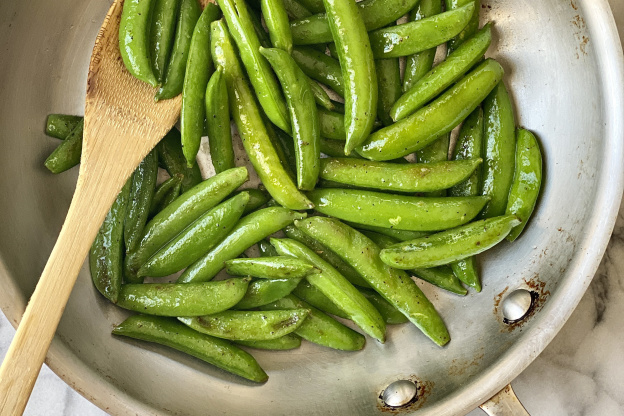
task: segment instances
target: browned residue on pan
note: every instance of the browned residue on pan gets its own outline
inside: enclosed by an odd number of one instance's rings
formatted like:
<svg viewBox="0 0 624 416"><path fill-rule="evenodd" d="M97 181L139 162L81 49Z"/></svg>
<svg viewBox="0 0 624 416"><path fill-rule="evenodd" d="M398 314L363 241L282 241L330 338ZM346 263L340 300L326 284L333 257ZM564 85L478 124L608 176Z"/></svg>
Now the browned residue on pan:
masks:
<svg viewBox="0 0 624 416"><path fill-rule="evenodd" d="M522 320L513 322L507 322L504 320L501 308L501 303L504 298L506 293L509 289L509 287L507 287L494 298L494 314L501 324L501 332L511 332L516 329L522 327L534 315L541 309L549 297L550 295L550 291L546 289L546 282L539 280L539 273L536 273L531 279L523 279L525 285L521 285L517 288L523 288L532 292L533 298L532 306L527 315Z"/></svg>
<svg viewBox="0 0 624 416"><path fill-rule="evenodd" d="M417 388L417 393L414 399L406 405L399 407L395 407L387 406L382 400L383 390L379 393L377 401L377 407L380 412L391 414L406 414L411 413L422 407L426 401L427 398L431 393L434 386L434 381L427 381L419 379L415 374L403 379L410 380L416 384Z"/></svg>
<svg viewBox="0 0 624 416"><path fill-rule="evenodd" d="M472 375L477 373L482 360L483 360L484 354L482 351L479 355L474 356L472 360L466 360L456 359L452 360L451 364L448 370L449 375L454 376Z"/></svg>
<svg viewBox="0 0 624 416"><path fill-rule="evenodd" d="M571 0L570 2L571 6L574 10L578 10L578 7L574 1L575 0Z"/></svg>

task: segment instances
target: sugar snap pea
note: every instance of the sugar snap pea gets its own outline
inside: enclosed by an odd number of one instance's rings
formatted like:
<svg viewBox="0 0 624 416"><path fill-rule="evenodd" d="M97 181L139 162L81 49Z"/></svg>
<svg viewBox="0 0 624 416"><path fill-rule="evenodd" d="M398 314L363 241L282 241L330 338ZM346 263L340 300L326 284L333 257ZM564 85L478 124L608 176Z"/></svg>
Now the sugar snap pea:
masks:
<svg viewBox="0 0 624 416"><path fill-rule="evenodd" d="M431 231L444 230L464 224L473 219L481 210L488 200L484 197L427 198L387 194L373 191L328 188L317 189L309 193L309 197L316 203L316 209L323 214L361 224L416 231Z"/></svg>
<svg viewBox="0 0 624 416"><path fill-rule="evenodd" d="M310 284L307 280L302 280L293 291L293 295L306 302L318 309L326 313L337 316L344 319L349 319L349 316L318 289Z"/></svg>
<svg viewBox="0 0 624 416"><path fill-rule="evenodd" d="M356 229L361 230L373 231L373 232L391 237L399 241L405 241L414 239L426 236L431 233L424 232L404 230L400 230L395 228L388 228L373 226L362 224L356 224L351 222L345 221L346 224Z"/></svg>
<svg viewBox="0 0 624 416"><path fill-rule="evenodd" d="M298 336L291 333L279 338L273 340L257 341L237 341L237 344L250 348L266 350L289 350L299 348L301 344L301 338Z"/></svg>
<svg viewBox="0 0 624 416"><path fill-rule="evenodd" d="M360 288L359 290L379 312L383 318L386 324L391 325L400 324L409 322L406 316L399 311L374 290Z"/></svg>
<svg viewBox="0 0 624 416"><path fill-rule="evenodd" d="M151 276L156 277L166 276L179 271L192 264L227 236L235 226L241 216L246 205L249 200L249 196L246 192L242 192L206 212L177 235L160 249L141 267L137 273L139 277Z"/></svg>
<svg viewBox="0 0 624 416"><path fill-rule="evenodd" d="M260 256L263 257L275 257L279 256L276 250L275 249L267 240L263 239L257 243L260 252ZM292 226L287 226L290 227Z"/></svg>
<svg viewBox="0 0 624 416"><path fill-rule="evenodd" d="M171 52L174 38L175 28L180 8L180 0L154 0L154 8L149 38L149 46L151 62L154 75L158 83L162 84Z"/></svg>
<svg viewBox="0 0 624 416"><path fill-rule="evenodd" d="M507 237L508 241L513 241L520 235L527 223L535 207L541 186L542 180L542 158L539 143L536 138L530 131L523 129L517 129L517 144L514 179L512 185L509 195L509 201L506 210L506 214L514 214L523 222L514 228Z"/></svg>
<svg viewBox="0 0 624 416"><path fill-rule="evenodd" d="M462 282L469 286L473 288L478 292L481 292L482 289L479 274L477 268L475 255L464 259L455 261L450 263L450 266L454 275L458 279ZM425 269L428 270L433 270L431 269Z"/></svg>
<svg viewBox="0 0 624 416"><path fill-rule="evenodd" d="M149 38L149 32L153 11L154 0L128 0L124 2L119 28L119 47L121 56L125 66L130 73L135 77L140 80L147 83L153 87L156 87L158 83L154 75L150 61Z"/></svg>
<svg viewBox="0 0 624 416"><path fill-rule="evenodd" d="M378 88L374 61L368 34L362 17L354 0L323 0L332 37L336 45L344 83L345 99L345 124L346 140L344 153L348 155L367 138L371 131L377 112Z"/></svg>
<svg viewBox="0 0 624 416"><path fill-rule="evenodd" d="M267 310L298 309L303 308L310 311L309 314L302 324L295 332L295 334L310 342L320 345L335 349L349 351L361 350L364 346L366 341L364 336L346 326L327 315L321 311L292 295L289 295L271 304L262 306L260 309Z"/></svg>
<svg viewBox="0 0 624 416"><path fill-rule="evenodd" d="M106 216L91 247L89 254L89 260L90 272L94 285L102 295L115 304L117 301L123 278L123 227L130 188L130 181L127 181L114 202Z"/></svg>
<svg viewBox="0 0 624 416"><path fill-rule="evenodd" d="M437 46L449 40L461 32L470 20L474 11L474 5L472 3L457 9L445 12L419 20L391 27L376 30L370 33L370 42L373 54L376 59L401 57L411 55Z"/></svg>
<svg viewBox="0 0 624 416"><path fill-rule="evenodd" d="M284 0L284 6L288 15L289 19L299 19L313 15L312 12L308 10L305 6L295 0ZM291 36L292 39L292 33Z"/></svg>
<svg viewBox="0 0 624 416"><path fill-rule="evenodd" d="M483 29L464 43L441 63L431 70L415 83L413 87L399 98L391 109L390 114L395 122L413 113L456 81L480 61L491 42L491 25L487 24Z"/></svg>
<svg viewBox="0 0 624 416"><path fill-rule="evenodd" d="M143 236L137 247L126 256L125 265L126 277L135 275L138 271L159 249L191 224L204 213L212 208L248 179L248 173L245 167L231 169L206 180L184 193L152 219L145 227Z"/></svg>
<svg viewBox="0 0 624 416"><path fill-rule="evenodd" d="M488 218L503 215L507 207L509 191L513 182L516 147L515 123L512 105L506 87L502 81L497 86L488 96L483 103L484 118L483 161L483 178L481 194L492 198L481 213L481 218Z"/></svg>
<svg viewBox="0 0 624 416"><path fill-rule="evenodd" d="M262 24L261 18L259 14L254 10L250 8L249 10L249 16L254 28L254 30L257 36L261 46L266 47L271 47L271 41L269 35Z"/></svg>
<svg viewBox="0 0 624 416"><path fill-rule="evenodd" d="M307 275L306 280L325 295L337 306L346 313L348 317L366 333L381 342L385 342L385 324L382 317L374 307L350 282L328 263L303 244L291 239L273 239L271 241L278 253L304 259L310 262L320 269L320 273Z"/></svg>
<svg viewBox="0 0 624 416"><path fill-rule="evenodd" d="M344 260L348 262L376 291L401 312L428 337L438 345L442 346L449 342L450 338L447 328L439 315L431 303L414 282L405 272L391 268L383 263L379 258L380 248L368 238L354 229L333 218L313 217L308 219L294 222L296 226L309 236L318 240L340 256Z"/></svg>
<svg viewBox="0 0 624 416"><path fill-rule="evenodd" d="M331 157L345 157L355 159L363 159L355 152L353 152L349 155L345 155L344 150L344 142L335 140L327 139L321 136L320 143L320 147L321 153Z"/></svg>
<svg viewBox="0 0 624 416"><path fill-rule="evenodd" d="M259 189L250 188L243 191L249 194L249 200L242 214L246 214L256 210L267 203L269 199L267 193Z"/></svg>
<svg viewBox="0 0 624 416"><path fill-rule="evenodd" d="M254 308L271 303L288 295L295 289L301 280L301 278L290 278L286 279L260 279L252 281L243 297L233 308L242 310Z"/></svg>
<svg viewBox="0 0 624 416"><path fill-rule="evenodd" d="M324 109L319 109L317 110L321 135L322 137L334 140L338 140L342 141L346 140L346 136L344 120L344 115L338 112L332 111L328 111Z"/></svg>
<svg viewBox="0 0 624 416"><path fill-rule="evenodd" d="M334 108L334 105L326 91L316 82L309 77L308 80L316 104L325 109L331 112Z"/></svg>
<svg viewBox="0 0 624 416"><path fill-rule="evenodd" d="M481 159L473 159L457 161L448 161L428 163L401 164L344 158L323 158L321 162L320 178L360 187L403 192L428 192L448 188L463 181L470 176L481 163Z"/></svg>
<svg viewBox="0 0 624 416"><path fill-rule="evenodd" d="M400 269L426 268L442 265L478 254L496 245L508 235L512 228L522 223L515 215L506 215L477 221L457 228L414 240L403 242L382 250L380 254L381 260L389 266Z"/></svg>
<svg viewBox="0 0 624 416"><path fill-rule="evenodd" d="M139 165L133 174L128 206L124 226L124 239L127 253L134 250L141 239L145 225L148 219L157 179L158 169L158 157L156 151L152 150Z"/></svg>
<svg viewBox="0 0 624 416"><path fill-rule="evenodd" d="M448 42L448 46L449 52L451 52L459 47L467 39L479 30L479 18L480 0L445 0L446 10L451 10L456 9L470 3L474 4L475 9L469 22L463 30L455 37Z"/></svg>
<svg viewBox="0 0 624 416"><path fill-rule="evenodd" d="M74 128L82 121L83 117L79 116L60 114L49 114L46 119L45 134L62 140L65 140Z"/></svg>
<svg viewBox="0 0 624 416"><path fill-rule="evenodd" d="M356 4L358 8L367 31L371 31L385 26L395 21L405 15L417 5L419 0L365 0ZM291 28L293 39L295 45L305 45L323 43L332 41L332 35L326 14L321 10L319 14L291 22ZM308 7L309 10L314 11Z"/></svg>
<svg viewBox="0 0 624 416"><path fill-rule="evenodd" d="M496 61L488 59L467 75L430 104L422 108L413 114L390 126L386 127L371 134L367 140L357 151L366 158L374 160L388 160L407 155L426 146L444 134L448 133L473 111L502 78L503 69Z"/></svg>
<svg viewBox="0 0 624 416"><path fill-rule="evenodd" d="M255 382L262 383L267 381L268 377L253 357L248 353L226 341L203 334L193 330L174 319L161 317L142 315L133 315L113 329L113 334L161 344L193 356L224 370Z"/></svg>
<svg viewBox="0 0 624 416"><path fill-rule="evenodd" d="M205 95L206 123L208 134L211 160L216 173L219 173L231 168L235 167L235 157L232 142L228 96L222 69L218 68L213 74L208 83Z"/></svg>
<svg viewBox="0 0 624 416"><path fill-rule="evenodd" d="M227 311L201 317L177 318L182 322L198 332L224 339L249 341L250 340L267 340L279 338L296 330L304 322L310 311L306 309L293 309L289 310L257 311Z"/></svg>
<svg viewBox="0 0 624 416"><path fill-rule="evenodd" d="M305 218L306 215L280 207L270 207L252 213L242 218L227 237L201 258L187 268L178 281L182 283L207 281L213 278L224 266L224 262L238 256L254 244L290 224L297 219Z"/></svg>
<svg viewBox="0 0 624 416"><path fill-rule="evenodd" d="M450 142L450 133L448 133L443 135L425 147L415 152L415 155L418 161L423 164L433 164L447 161L448 157ZM423 193L422 196L437 197L442 197L446 196L446 189L441 189Z"/></svg>
<svg viewBox="0 0 624 416"><path fill-rule="evenodd" d="M302 278L321 271L305 259L294 258L287 255L282 256L257 258L232 259L225 262L226 272L231 275L246 276L250 276L267 279L293 279Z"/></svg>
<svg viewBox="0 0 624 416"><path fill-rule="evenodd" d="M423 76L432 68L437 50L437 46L406 57L406 62L404 70L403 83L403 91L406 92ZM415 21L441 13L441 2L437 0L421 0L416 8L410 12L408 21Z"/></svg>
<svg viewBox="0 0 624 416"><path fill-rule="evenodd" d="M301 47L293 47L292 54L293 58L305 74L311 78L328 86L338 94L344 98L344 83L340 65L338 61L322 52L310 47Z"/></svg>
<svg viewBox="0 0 624 416"><path fill-rule="evenodd" d="M149 216L152 217L170 204L173 200L179 196L183 179L182 174L176 174L157 187L154 193L150 207Z"/></svg>
<svg viewBox="0 0 624 416"><path fill-rule="evenodd" d="M390 116L390 110L401 95L402 91L399 60L398 58L391 58L387 59L380 59L375 61L375 66L377 77L377 82L379 90L378 97L377 116L386 126L392 124L393 120Z"/></svg>
<svg viewBox="0 0 624 416"><path fill-rule="evenodd" d="M285 8L283 0L261 0L261 9L270 37L272 46L285 51L290 54L292 50L292 35L290 31L289 19Z"/></svg>
<svg viewBox="0 0 624 416"><path fill-rule="evenodd" d="M170 58L167 67L164 83L155 96L156 100L169 99L174 97L182 93L189 51L192 35L197 22L201 14L201 9L198 0L180 0L180 9L175 31L175 36Z"/></svg>
<svg viewBox="0 0 624 416"><path fill-rule="evenodd" d="M63 172L77 165L80 161L82 146L84 123L82 119L60 145L49 155L44 164L48 170L56 174Z"/></svg>
<svg viewBox="0 0 624 416"><path fill-rule="evenodd" d="M204 131L206 115L205 96L207 87L210 77L214 71L214 67L210 52L210 24L218 18L220 14L219 7L213 3L207 3L193 31L182 92L182 102L180 118L182 148L189 167L196 165L196 158Z"/></svg>
<svg viewBox="0 0 624 416"><path fill-rule="evenodd" d="M303 5L309 10L314 13L322 13L325 11L325 7L322 0L300 0Z"/></svg>
<svg viewBox="0 0 624 416"><path fill-rule="evenodd" d="M236 278L213 282L186 284L164 283L138 284L122 284L118 298L117 305L125 309L152 315L177 317L178 316L199 316L217 313L228 309L235 305L242 299L246 292L250 278Z"/></svg>
<svg viewBox="0 0 624 416"><path fill-rule="evenodd" d="M202 181L201 173L198 166L188 167L182 151L180 132L174 127L160 142L156 148L158 153L159 161L172 177L177 174L183 175L181 189L182 193L186 192Z"/></svg>
<svg viewBox="0 0 624 416"><path fill-rule="evenodd" d="M316 105L307 76L302 72L295 62L286 51L275 48L266 49L260 47L260 52L267 60L276 73L284 91L289 109L296 157L296 171L298 188L304 190L310 190L314 188L318 177L320 153L319 143L320 137L320 129Z"/></svg>

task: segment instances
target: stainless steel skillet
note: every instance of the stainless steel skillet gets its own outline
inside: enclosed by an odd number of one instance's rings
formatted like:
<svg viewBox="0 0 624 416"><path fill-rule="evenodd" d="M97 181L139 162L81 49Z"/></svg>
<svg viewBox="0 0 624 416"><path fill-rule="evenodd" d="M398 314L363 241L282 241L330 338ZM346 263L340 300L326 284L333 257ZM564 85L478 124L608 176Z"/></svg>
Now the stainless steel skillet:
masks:
<svg viewBox="0 0 624 416"><path fill-rule="evenodd" d="M545 148L546 184L536 215L526 234L513 245L504 244L482 258L484 292L461 298L424 287L446 320L453 339L448 347L439 350L409 325L391 328L386 346L370 342L364 351L352 354L329 351L308 344L296 352L255 354L272 379L265 386L253 386L189 358L158 347L137 348L137 344L112 338L109 330L126 315L104 302L92 288L86 267L79 278L50 351L48 363L64 380L111 414L327 414L379 414L382 410L379 394L392 380L418 379L420 399L399 413L439 415L463 414L484 401L510 381L537 356L565 322L589 284L608 241L622 193L624 112L622 51L607 1L599 0L547 0L532 2L483 0L483 18L495 21L497 39L489 53L504 64L521 124L537 133ZM87 65L95 36L110 2L98 0L73 1L3 0L0 4L0 122L3 150L0 155L0 306L11 322L17 323L59 231L73 191L76 172L55 177L44 171L41 162L56 143L42 135L42 121L48 112L82 113ZM540 295L532 315L520 325L507 326L502 320L501 304L516 288L526 288Z"/></svg>

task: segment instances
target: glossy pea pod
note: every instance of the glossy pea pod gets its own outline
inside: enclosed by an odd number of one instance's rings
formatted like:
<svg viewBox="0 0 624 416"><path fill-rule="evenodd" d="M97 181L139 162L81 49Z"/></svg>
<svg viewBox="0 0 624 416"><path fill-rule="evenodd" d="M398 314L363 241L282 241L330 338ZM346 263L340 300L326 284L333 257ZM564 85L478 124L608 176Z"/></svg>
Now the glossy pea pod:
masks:
<svg viewBox="0 0 624 416"><path fill-rule="evenodd" d="M83 117L63 114L49 114L46 119L45 134L49 136L64 140L68 137L71 132L83 119Z"/></svg>
<svg viewBox="0 0 624 416"><path fill-rule="evenodd" d="M162 84L166 73L167 64L168 64L173 44L176 23L178 19L178 14L180 10L180 0L154 0L154 8L149 38L149 48L152 67L154 75L159 84Z"/></svg>
<svg viewBox="0 0 624 416"><path fill-rule="evenodd" d="M297 164L296 160L297 160L293 138L285 132L274 126L268 121L266 121L265 125L270 140L282 165L289 176L291 178L296 181L296 176Z"/></svg>
<svg viewBox="0 0 624 416"><path fill-rule="evenodd" d="M226 272L231 275L244 276L251 276L266 279L300 279L312 274L321 272L313 264L305 260L284 255L282 256L269 256L261 258L240 258L228 260L225 263Z"/></svg>
<svg viewBox="0 0 624 416"><path fill-rule="evenodd" d="M193 31L184 81L182 95L182 102L180 119L182 148L189 167L196 165L196 158L204 131L206 115L205 96L208 83L214 69L210 51L210 24L220 16L220 8L215 3L208 3L204 9Z"/></svg>
<svg viewBox="0 0 624 416"><path fill-rule="evenodd" d="M317 113L317 109L307 76L301 70L287 52L276 48L267 49L261 48L260 52L268 61L276 73L284 91L289 109L296 157L296 172L298 189L309 190L313 189L318 179L320 152L319 144L320 136L320 128Z"/></svg>
<svg viewBox="0 0 624 416"><path fill-rule="evenodd" d="M89 264L91 277L94 285L101 294L115 304L117 301L123 278L123 256L124 250L123 231L123 227L127 206L130 189L130 181L127 181L114 202L106 216L91 247L89 254Z"/></svg>
<svg viewBox="0 0 624 416"><path fill-rule="evenodd" d="M221 312L229 309L238 303L246 293L250 278L234 278L220 281L188 284L162 283L140 284L122 284L118 298L117 305L122 308L151 315L177 317L178 316L199 316Z"/></svg>
<svg viewBox="0 0 624 416"><path fill-rule="evenodd" d="M376 30L370 33L370 42L373 54L376 59L393 58L407 56L430 49L444 43L460 33L463 28L468 24L474 11L474 4L469 4L463 7L426 18L404 24Z"/></svg>
<svg viewBox="0 0 624 416"><path fill-rule="evenodd" d="M128 253L125 260L125 273L127 277L135 276L139 269L162 247L206 212L218 204L228 195L248 179L248 173L245 167L231 169L202 182L190 190L184 193L154 217L145 227L142 238L135 250Z"/></svg>
<svg viewBox="0 0 624 416"><path fill-rule="evenodd" d="M385 26L399 19L410 11L417 5L419 0L365 0L356 4L365 26L365 31L371 31ZM307 45L332 42L333 38L327 15L323 12L326 10L320 10L318 14L292 22L291 23L291 30L293 37L294 45Z"/></svg>
<svg viewBox="0 0 624 416"><path fill-rule="evenodd" d="M197 22L202 12L198 0L180 0L180 8L175 31L175 36L163 84L155 96L155 100L170 99L182 93L192 35Z"/></svg>
<svg viewBox="0 0 624 416"><path fill-rule="evenodd" d="M350 282L328 263L303 244L291 239L278 239L272 238L271 242L279 253L307 260L313 264L319 269L320 273L307 275L306 280L317 289L348 316L364 332L381 343L385 342L385 322L379 313L374 307Z"/></svg>
<svg viewBox="0 0 624 416"><path fill-rule="evenodd" d="M354 0L323 0L327 15L327 19L338 54L344 83L345 97L345 124L346 140L344 153L348 155L367 138L373 127L377 112L378 88L373 55L366 27Z"/></svg>
<svg viewBox="0 0 624 416"><path fill-rule="evenodd" d="M150 59L149 38L149 31L152 19L154 0L128 0L124 2L119 28L119 49L124 64L128 71L136 78L147 83L153 87L156 87L158 83L154 75Z"/></svg>
<svg viewBox="0 0 624 416"><path fill-rule="evenodd" d="M63 172L77 165L80 161L82 149L82 145L84 125L84 121L82 119L65 139L48 157L45 161L44 164L49 171L56 174Z"/></svg>
<svg viewBox="0 0 624 416"><path fill-rule="evenodd" d="M359 288L360 291L379 312L383 318L386 324L391 325L401 324L409 322L406 316L399 311L374 290Z"/></svg>
<svg viewBox="0 0 624 416"><path fill-rule="evenodd" d="M363 230L370 231L390 237L399 241L405 241L414 239L430 235L430 233L426 232L403 230L392 228L387 228L367 225L361 224L357 224L346 221L344 222L350 226L359 230Z"/></svg>
<svg viewBox="0 0 624 416"><path fill-rule="evenodd" d="M183 176L181 188L181 193L185 192L202 182L202 178L200 170L197 164L192 167L188 167L182 149L180 132L174 127L159 143L156 148L159 160L159 164L163 166L172 177L179 174Z"/></svg>
<svg viewBox="0 0 624 416"><path fill-rule="evenodd" d="M423 76L432 69L437 49L437 47L433 47L406 57L406 62L404 70L403 83L403 91L406 92ZM416 8L411 11L409 15L408 21L415 21L441 13L441 1L437 0L421 0Z"/></svg>
<svg viewBox="0 0 624 416"><path fill-rule="evenodd" d="M363 158L353 151L350 155L345 155L344 150L344 142L328 139L321 137L320 142L320 149L322 153L330 157L345 157L355 159L361 159Z"/></svg>
<svg viewBox="0 0 624 416"><path fill-rule="evenodd" d="M177 174L168 179L156 188L151 203L149 211L149 216L152 217L161 211L180 195L181 187L183 179L183 175Z"/></svg>
<svg viewBox="0 0 624 416"><path fill-rule="evenodd" d="M466 26L457 36L447 42L449 53L456 49L465 41L473 35L479 30L479 20L480 0L445 0L446 10L451 10L459 8L471 3L474 4L474 12L469 22Z"/></svg>
<svg viewBox="0 0 624 416"><path fill-rule="evenodd" d="M244 310L259 307L276 301L290 294L297 286L302 278L288 278L286 279L260 279L252 281L243 297L233 308Z"/></svg>
<svg viewBox="0 0 624 416"><path fill-rule="evenodd" d="M466 225L418 239L403 242L382 250L380 254L381 260L389 266L399 269L430 268L446 264L478 254L494 246L504 239L515 226L522 222L514 215L504 215L474 222Z"/></svg>
<svg viewBox="0 0 624 416"><path fill-rule="evenodd" d="M206 281L213 278L224 266L224 262L240 255L248 248L270 235L280 230L297 219L305 218L306 215L280 207L270 207L252 213L242 218L236 225L229 235L202 257L187 268L177 281L182 283Z"/></svg>
<svg viewBox="0 0 624 416"><path fill-rule="evenodd" d="M298 336L291 333L279 338L273 340L257 341L237 341L236 343L243 346L250 348L265 350L290 350L299 348L301 344L301 338Z"/></svg>
<svg viewBox="0 0 624 416"><path fill-rule="evenodd" d="M405 272L389 267L381 261L379 257L380 249L374 242L354 229L333 218L313 217L308 219L296 222L295 225L305 233L324 244L346 261L381 295L390 303L401 312L428 337L438 345L442 346L449 342L450 338L447 328L434 307L414 282Z"/></svg>
<svg viewBox="0 0 624 416"><path fill-rule="evenodd" d="M345 319L349 319L349 316L318 289L310 284L307 280L303 280L293 291L293 295L306 302L318 309L326 313Z"/></svg>
<svg viewBox="0 0 624 416"><path fill-rule="evenodd" d="M292 57L306 75L313 79L326 85L339 95L344 97L344 83L341 68L339 62L335 59L313 48L300 46L292 49Z"/></svg>
<svg viewBox="0 0 624 416"><path fill-rule="evenodd" d="M256 210L267 203L270 199L268 194L260 189L248 188L241 192L246 192L249 196L249 200L243 212L245 215Z"/></svg>
<svg viewBox="0 0 624 416"><path fill-rule="evenodd" d="M248 353L226 341L203 334L193 330L176 320L171 318L142 315L134 315L125 320L113 330L112 334L146 341L164 345L200 359L226 371L259 383L265 383L269 378L253 357Z"/></svg>
<svg viewBox="0 0 624 416"><path fill-rule="evenodd" d="M390 115L390 110L401 95L402 91L399 60L398 58L390 58L388 59L381 59L375 60L375 66L377 77L377 82L379 91L378 95L377 116L382 122L386 126L390 125L394 122Z"/></svg>
<svg viewBox="0 0 624 416"><path fill-rule="evenodd" d="M488 200L486 197L467 197L447 198L417 197L387 194L373 191L328 188L317 189L309 193L309 197L316 205L316 209L323 214L361 224L415 231L433 231L449 229L466 223L476 217Z"/></svg>
<svg viewBox="0 0 624 416"><path fill-rule="evenodd" d="M290 31L289 19L285 8L283 0L261 0L261 10L270 36L272 47L285 51L290 54L293 46L292 41L292 35Z"/></svg>
<svg viewBox="0 0 624 416"><path fill-rule="evenodd" d="M313 207L311 203L297 188L281 162L269 135L261 114L249 85L245 79L235 51L228 33L223 22L219 21L212 24L211 50L215 64L224 68L224 72L232 116L236 124L244 146L250 161L267 190L281 205L293 209L309 209Z"/></svg>
<svg viewBox="0 0 624 416"><path fill-rule="evenodd" d="M503 75L503 68L495 61L488 59L459 81L434 101L411 115L390 126L386 127L371 134L365 143L357 150L359 154L366 158L374 160L389 160L405 156L428 145L441 136L448 133L472 112L499 82Z"/></svg>
<svg viewBox="0 0 624 416"><path fill-rule="evenodd" d="M516 130L517 137L515 171L514 178L509 195L509 201L506 210L506 214L514 214L523 222L514 228L507 237L508 241L513 241L521 234L532 214L538 199L542 181L542 157L539 144L536 137L529 131L520 128Z"/></svg>
<svg viewBox="0 0 624 416"><path fill-rule="evenodd" d="M273 246L265 239L263 239L257 243L258 248L260 252L260 256L263 257L275 257L279 256L279 255ZM287 226L290 227L292 226Z"/></svg>
<svg viewBox="0 0 624 416"><path fill-rule="evenodd" d="M262 311L227 311L211 315L196 317L182 317L178 319L191 328L199 332L222 339L249 341L258 340L271 340L287 335L299 328L309 314L309 309L285 309L284 310Z"/></svg>
<svg viewBox="0 0 624 416"><path fill-rule="evenodd" d="M271 47L271 40L269 35L262 24L261 18L259 14L255 11L250 8L248 11L249 12L249 16L254 28L254 30L257 36L261 46L266 47Z"/></svg>
<svg viewBox="0 0 624 416"><path fill-rule="evenodd" d="M227 236L239 220L249 200L247 192L242 192L211 209L198 218L161 248L142 266L137 273L139 277L159 277L166 276L181 270L195 262Z"/></svg>
<svg viewBox="0 0 624 416"><path fill-rule="evenodd" d="M301 3L310 11L314 13L322 13L325 11L325 7L322 0L301 0Z"/></svg>
<svg viewBox="0 0 624 416"><path fill-rule="evenodd" d="M329 111L331 111L334 109L334 105L326 91L316 82L309 77L308 80L316 104Z"/></svg>
<svg viewBox="0 0 624 416"><path fill-rule="evenodd" d="M206 124L208 133L211 161L216 173L220 173L228 169L235 167L235 158L232 141L230 122L229 104L227 90L223 76L223 71L220 67L213 74L208 83L205 94Z"/></svg>
<svg viewBox="0 0 624 416"><path fill-rule="evenodd" d="M335 111L328 111L324 109L318 109L317 113L318 115L320 132L321 136L328 139L344 141L346 140L346 136L344 120L344 115Z"/></svg>
<svg viewBox="0 0 624 416"><path fill-rule="evenodd" d="M354 351L361 350L364 346L366 341L364 336L339 322L326 314L303 301L293 295L289 295L271 304L265 305L259 309L264 310L303 309L309 310L309 314L299 328L293 333L312 343L335 349L347 351Z"/></svg>
<svg viewBox="0 0 624 416"><path fill-rule="evenodd" d="M284 0L284 6L288 15L289 19L299 19L311 16L313 13L309 10L302 4L294 0ZM292 39L292 32L291 37Z"/></svg>
<svg viewBox="0 0 624 416"><path fill-rule="evenodd" d="M448 160L448 156L450 143L450 133L446 133L427 146L415 152L415 155L418 161L423 164L433 164L442 162L443 163ZM437 197L442 197L446 196L446 189L441 189L424 193L422 196Z"/></svg>

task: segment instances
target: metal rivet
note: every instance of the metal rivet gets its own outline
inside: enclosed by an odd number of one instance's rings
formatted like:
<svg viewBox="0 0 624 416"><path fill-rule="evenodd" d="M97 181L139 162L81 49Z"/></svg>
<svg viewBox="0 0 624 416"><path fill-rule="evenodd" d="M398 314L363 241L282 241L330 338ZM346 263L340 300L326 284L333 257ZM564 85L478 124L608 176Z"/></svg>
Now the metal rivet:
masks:
<svg viewBox="0 0 624 416"><path fill-rule="evenodd" d="M517 289L506 297L503 301L502 312L506 323L513 323L519 321L525 317L531 309L535 296L533 292L523 289Z"/></svg>
<svg viewBox="0 0 624 416"><path fill-rule="evenodd" d="M382 400L387 406L396 407L401 407L411 402L417 394L417 386L413 381L407 380L397 380L389 385L384 391L382 395Z"/></svg>

